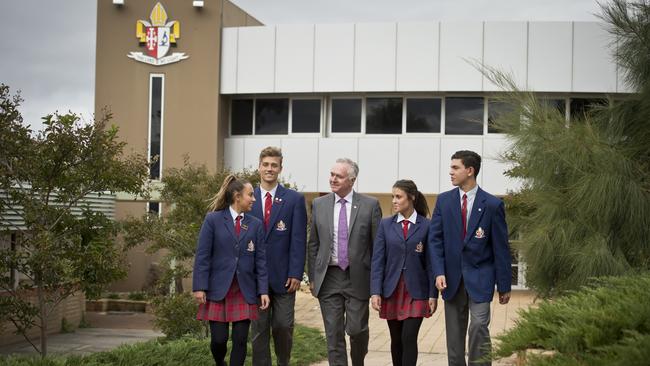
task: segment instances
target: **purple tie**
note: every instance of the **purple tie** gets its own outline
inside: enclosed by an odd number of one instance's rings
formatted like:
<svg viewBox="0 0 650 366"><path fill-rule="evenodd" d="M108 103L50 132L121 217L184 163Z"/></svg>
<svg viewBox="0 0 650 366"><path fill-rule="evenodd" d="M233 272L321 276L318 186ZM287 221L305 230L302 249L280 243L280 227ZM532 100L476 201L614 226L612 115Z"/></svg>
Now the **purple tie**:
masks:
<svg viewBox="0 0 650 366"><path fill-rule="evenodd" d="M337 239L338 245L338 265L342 270L346 270L348 266L348 228L347 219L346 200L343 198L338 201L341 203L341 207L339 216L338 227Z"/></svg>

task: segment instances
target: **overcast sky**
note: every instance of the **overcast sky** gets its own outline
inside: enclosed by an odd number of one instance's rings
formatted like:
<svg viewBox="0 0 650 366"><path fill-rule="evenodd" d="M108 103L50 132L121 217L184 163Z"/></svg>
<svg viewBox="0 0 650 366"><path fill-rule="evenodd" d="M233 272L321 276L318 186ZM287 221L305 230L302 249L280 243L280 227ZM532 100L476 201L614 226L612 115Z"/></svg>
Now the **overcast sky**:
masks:
<svg viewBox="0 0 650 366"><path fill-rule="evenodd" d="M39 129L41 116L58 111L64 113L70 110L81 115L87 120L92 118L94 99L94 81L96 9L96 2L92 0L0 0L0 83L8 84L13 92L19 89L24 100L21 110L26 122ZM232 1L265 24L306 23L338 23L355 22L457 20L563 20L590 21L597 20L594 14L599 13L599 4L594 0L242 0ZM124 0L127 7L129 2L143 0Z"/></svg>

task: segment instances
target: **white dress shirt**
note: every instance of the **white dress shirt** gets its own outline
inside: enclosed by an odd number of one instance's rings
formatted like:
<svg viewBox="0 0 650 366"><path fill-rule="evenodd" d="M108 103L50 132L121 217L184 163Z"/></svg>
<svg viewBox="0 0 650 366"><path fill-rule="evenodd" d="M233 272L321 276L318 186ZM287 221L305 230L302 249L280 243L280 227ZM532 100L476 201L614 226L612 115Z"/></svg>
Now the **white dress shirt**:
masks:
<svg viewBox="0 0 650 366"><path fill-rule="evenodd" d="M266 209L265 204L266 198L266 194L267 192L271 194L271 201L273 205L278 185L276 184L274 188L272 190L268 191L267 191L260 186L261 200L262 208L262 212L264 213Z"/></svg>
<svg viewBox="0 0 650 366"><path fill-rule="evenodd" d="M400 223L405 220L408 220L410 224L409 225L409 230L411 225L416 223L417 215L417 211L414 210L410 216L408 217L410 218L406 218L400 213L398 213L397 220L397 221L395 222Z"/></svg>
<svg viewBox="0 0 650 366"><path fill-rule="evenodd" d="M235 224L237 216L239 216L241 217L240 221L240 225L243 220L244 214L245 213L238 213L231 207L233 206L229 206L230 213L232 217L233 228Z"/></svg>
<svg viewBox="0 0 650 366"><path fill-rule="evenodd" d="M464 192L463 190L459 188L460 206L462 211L463 195L466 194L467 196L467 206L466 221L466 225L469 225L469 222L472 210L473 204L474 203L477 192L479 186L477 184L473 189L468 192Z"/></svg>
<svg viewBox="0 0 650 366"><path fill-rule="evenodd" d="M350 225L350 221L352 204L353 190L344 197L340 197L339 195L335 194L335 202L333 216L333 225L331 255L330 261L329 265L338 265L338 225L341 207L340 199L343 198L346 200L346 212L348 227L348 234L349 236Z"/></svg>

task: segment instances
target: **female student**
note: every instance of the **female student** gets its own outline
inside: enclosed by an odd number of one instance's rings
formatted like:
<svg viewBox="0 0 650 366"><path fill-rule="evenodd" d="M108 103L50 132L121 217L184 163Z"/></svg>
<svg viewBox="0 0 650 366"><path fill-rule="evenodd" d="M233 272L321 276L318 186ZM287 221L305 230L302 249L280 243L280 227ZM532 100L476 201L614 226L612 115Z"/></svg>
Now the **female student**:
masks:
<svg viewBox="0 0 650 366"><path fill-rule="evenodd" d="M392 191L392 202L395 215L384 219L380 223L374 243L371 270L371 302L373 309L379 311L380 318L387 320L391 338L391 353L393 365L416 365L418 352L417 345L418 332L424 317L430 317L437 307L437 291L432 280L433 272L427 260L427 240L429 221L426 217L430 212L424 196L418 190L414 182L410 180L398 180L394 185Z"/></svg>
<svg viewBox="0 0 650 366"><path fill-rule="evenodd" d="M209 321L211 336L210 348L217 366L223 366L227 348L229 324L232 323L232 347L229 365L234 366L243 365L246 357L246 347L250 322L257 317L257 300L259 295L260 309L265 309L269 306L268 285L263 238L264 230L262 221L246 213L251 210L254 201L253 188L249 182L238 180L234 175L229 175L225 179L219 191L213 198L203 224L200 231L194 265L193 278L194 297L200 303L197 319Z"/></svg>

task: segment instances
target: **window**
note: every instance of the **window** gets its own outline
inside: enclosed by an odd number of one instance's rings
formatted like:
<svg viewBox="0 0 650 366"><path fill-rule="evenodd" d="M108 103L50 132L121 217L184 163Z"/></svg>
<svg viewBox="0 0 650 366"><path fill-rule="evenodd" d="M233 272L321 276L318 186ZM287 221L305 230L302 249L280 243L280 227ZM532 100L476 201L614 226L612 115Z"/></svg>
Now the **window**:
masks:
<svg viewBox="0 0 650 366"><path fill-rule="evenodd" d="M503 133L499 129L494 126L495 120L499 118L515 111L515 106L507 102L496 100L488 100L488 133Z"/></svg>
<svg viewBox="0 0 650 366"><path fill-rule="evenodd" d="M150 201L147 203L147 213L154 215L160 215L160 202Z"/></svg>
<svg viewBox="0 0 650 366"><path fill-rule="evenodd" d="M366 134L402 134L402 98L366 98Z"/></svg>
<svg viewBox="0 0 650 366"><path fill-rule="evenodd" d="M406 102L406 133L424 133L428 132L433 133L440 133L441 117L441 99L435 98L408 98Z"/></svg>
<svg viewBox="0 0 650 366"><path fill-rule="evenodd" d="M596 108L603 106L607 104L607 99L599 99L595 98L591 99L581 98L572 98L570 101L570 116L572 120L577 119L584 119L589 112Z"/></svg>
<svg viewBox="0 0 650 366"><path fill-rule="evenodd" d="M361 133L361 115L362 99L332 99L332 111L331 115L332 127L332 133L339 133L344 132L351 133Z"/></svg>
<svg viewBox="0 0 650 366"><path fill-rule="evenodd" d="M484 102L483 98L469 97L450 97L445 99L445 134L450 135L483 135L483 118Z"/></svg>
<svg viewBox="0 0 650 366"><path fill-rule="evenodd" d="M231 135L252 135L253 131L253 106L254 104L252 99L238 99L232 100L231 107Z"/></svg>
<svg viewBox="0 0 650 366"><path fill-rule="evenodd" d="M256 99L255 108L255 134L288 134L288 110L289 100L285 98L286 99Z"/></svg>
<svg viewBox="0 0 650 366"><path fill-rule="evenodd" d="M292 133L316 133L320 132L321 118L321 99L294 99L292 102Z"/></svg>
<svg viewBox="0 0 650 366"><path fill-rule="evenodd" d="M541 105L547 108L555 109L563 116L565 116L566 112L566 103L565 99L540 99L539 101L540 105Z"/></svg>
<svg viewBox="0 0 650 366"><path fill-rule="evenodd" d="M164 83L163 76L159 75L151 75L150 80L150 101L149 138L149 151L150 173L150 179L160 179L162 158L161 151L162 134L163 112L163 93Z"/></svg>

